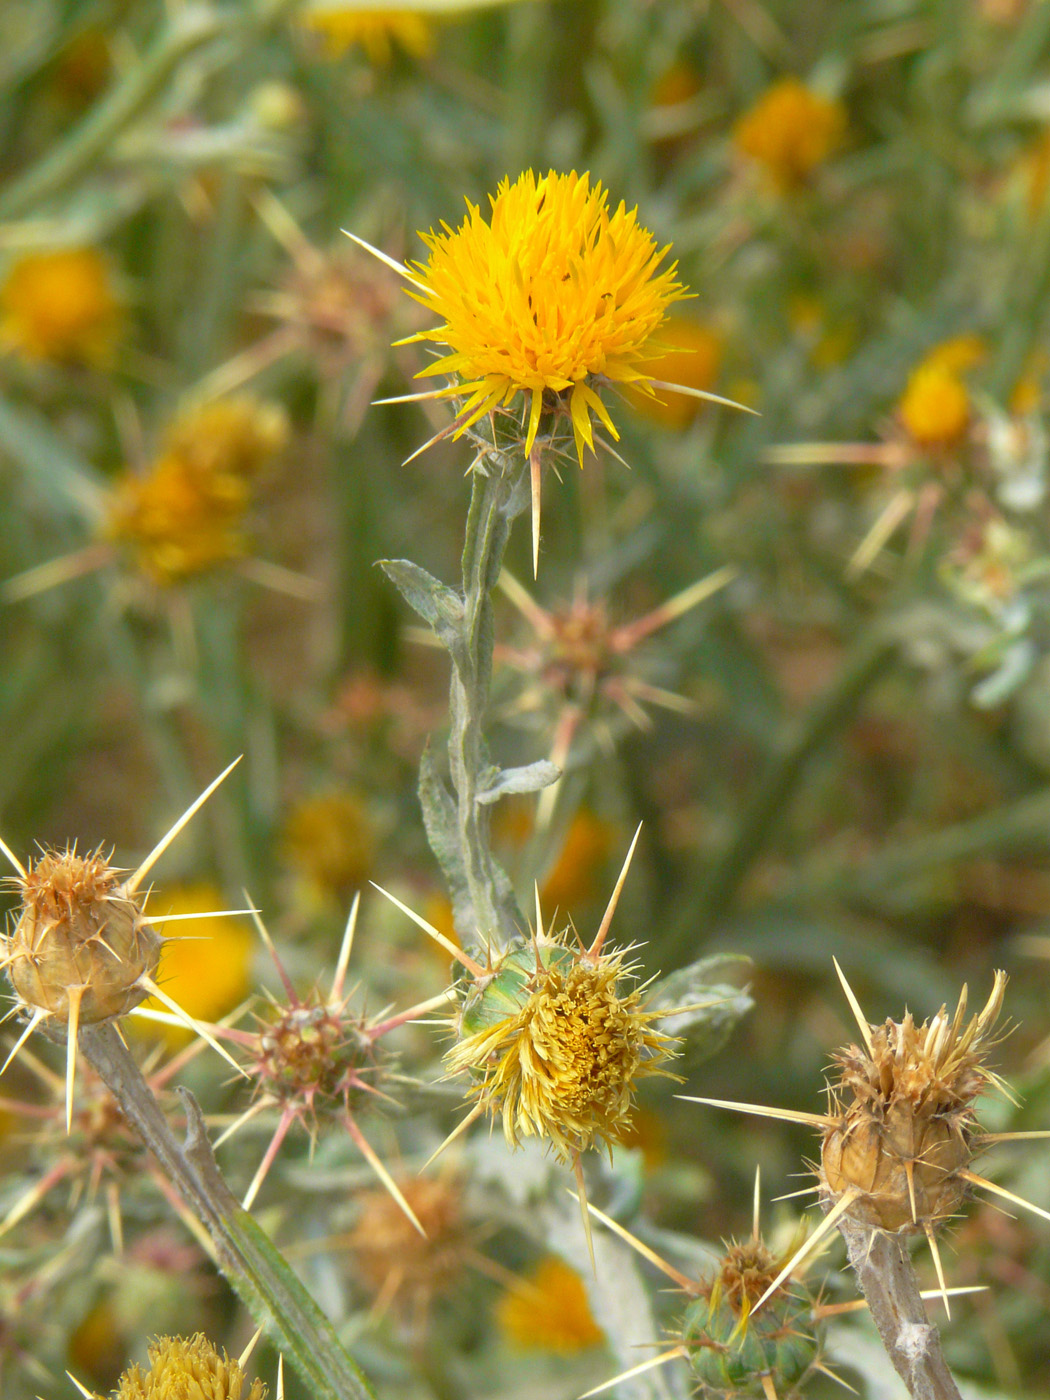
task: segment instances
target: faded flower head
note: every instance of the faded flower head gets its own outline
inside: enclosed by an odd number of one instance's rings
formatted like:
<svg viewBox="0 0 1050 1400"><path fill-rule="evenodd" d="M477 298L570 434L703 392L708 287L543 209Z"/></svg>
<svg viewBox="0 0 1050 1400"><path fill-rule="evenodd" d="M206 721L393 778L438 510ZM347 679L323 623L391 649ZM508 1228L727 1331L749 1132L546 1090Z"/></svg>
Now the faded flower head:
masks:
<svg viewBox="0 0 1050 1400"><path fill-rule="evenodd" d="M145 1373L135 1364L122 1376L112 1400L265 1400L267 1388L259 1379L248 1385L240 1363L219 1352L201 1333L188 1338L159 1337L148 1346L150 1366Z"/></svg>
<svg viewBox="0 0 1050 1400"><path fill-rule="evenodd" d="M670 316L661 331L661 340L666 348L649 366L655 379L706 392L715 389L724 357L724 337L713 325L682 316ZM701 401L689 395L663 389L658 395L628 387L624 397L647 419L671 430L684 430L702 409Z"/></svg>
<svg viewBox="0 0 1050 1400"><path fill-rule="evenodd" d="M566 408L571 420L577 454L582 465L584 446L593 451L593 413L615 439L618 433L597 391L603 384L632 384L651 393L650 363L664 351L655 338L670 305L687 294L675 278L676 264L659 271L665 253L622 202L610 213L607 192L586 173L536 175L528 170L513 183L505 179L491 198L489 218L467 201L468 215L458 229L422 235L431 253L427 262L410 264L411 294L440 320L436 327L409 338L448 347L420 376L452 376L455 382L433 396L465 399L456 421L459 433L491 410L525 395L529 406L524 452L531 453L544 409Z"/></svg>
<svg viewBox="0 0 1050 1400"><path fill-rule="evenodd" d="M820 1175L825 1194L834 1205L850 1197L846 1214L854 1221L891 1232L927 1231L954 1215L967 1191L967 1170L975 1152L977 1126L973 1103L982 1090L1001 1083L985 1062L989 1049L999 1041L995 1031L1006 982L1005 974L997 972L985 1009L967 1021L965 988L952 1017L944 1006L934 1017L917 1026L911 1014L867 1028L863 1046L851 1045L833 1057L840 1076L829 1088L829 1124L823 1137Z"/></svg>
<svg viewBox="0 0 1050 1400"><path fill-rule="evenodd" d="M162 940L144 916L139 899L124 888L124 872L112 866L99 848L84 858L68 847L65 851L47 849L14 880L22 899L22 909L7 942L5 961L12 985L24 1007L64 1026L70 1017L70 1002L75 999L80 1024L92 1024L126 1014L147 996L140 977L153 975L159 963Z"/></svg>
<svg viewBox="0 0 1050 1400"><path fill-rule="evenodd" d="M344 899L350 890L362 884L372 869L375 856L375 834L366 806L356 793L344 790L332 790L299 799L290 809L282 835L283 859L315 892L324 896Z"/></svg>
<svg viewBox="0 0 1050 1400"><path fill-rule="evenodd" d="M812 174L841 144L846 131L846 113L841 103L818 94L794 77L788 76L774 83L736 123L732 136L737 149L760 165L780 192L788 193L803 186Z"/></svg>
<svg viewBox="0 0 1050 1400"><path fill-rule="evenodd" d="M67 364L104 366L111 358L123 325L123 309L114 288L109 266L103 255L93 248L72 248L24 255L11 265L0 287L0 349L7 348L30 360Z"/></svg>

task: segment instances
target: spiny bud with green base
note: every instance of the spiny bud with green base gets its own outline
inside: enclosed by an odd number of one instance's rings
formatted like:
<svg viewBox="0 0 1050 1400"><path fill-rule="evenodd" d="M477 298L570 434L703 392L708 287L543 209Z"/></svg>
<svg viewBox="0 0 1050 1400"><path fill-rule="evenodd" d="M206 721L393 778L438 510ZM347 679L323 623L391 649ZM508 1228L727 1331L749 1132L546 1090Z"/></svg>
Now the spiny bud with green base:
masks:
<svg viewBox="0 0 1050 1400"><path fill-rule="evenodd" d="M22 897L22 908L6 947L7 974L23 1006L43 1013L45 1030L52 1023L64 1029L70 1018L70 997L78 997L78 1023L85 1026L125 1015L149 995L139 979L156 973L163 940L144 916L138 899L123 887L124 872L110 865L100 849L83 858L70 848L64 851L47 850L15 880Z"/></svg>
<svg viewBox="0 0 1050 1400"><path fill-rule="evenodd" d="M539 934L512 944L490 970L467 985L458 1014L458 1041L445 1057L450 1072L468 1071L475 1081L476 1111L501 1117L505 1136L511 1147L532 1136L546 1140L563 1160L572 1160L594 1143L616 1143L627 1129L636 1086L646 1076L666 1073L662 1064L674 1054L673 1041L650 1024L665 1013L646 1011L623 949L605 953L570 947L563 937Z"/></svg>
<svg viewBox="0 0 1050 1400"><path fill-rule="evenodd" d="M795 1281L778 1286L760 1310L752 1312L780 1271L783 1263L757 1236L729 1247L713 1280L687 1308L680 1327L683 1353L703 1395L725 1397L784 1397L794 1393L820 1362L823 1337L814 1316L815 1300Z"/></svg>

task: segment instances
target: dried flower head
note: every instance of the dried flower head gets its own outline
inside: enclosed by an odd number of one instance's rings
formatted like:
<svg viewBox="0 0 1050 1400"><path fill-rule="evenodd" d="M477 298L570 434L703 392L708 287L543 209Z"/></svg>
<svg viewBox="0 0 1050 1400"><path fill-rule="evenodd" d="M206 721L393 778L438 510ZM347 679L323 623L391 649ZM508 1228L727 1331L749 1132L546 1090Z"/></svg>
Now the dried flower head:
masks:
<svg viewBox="0 0 1050 1400"><path fill-rule="evenodd" d="M946 1307L947 1294L934 1232L957 1213L972 1186L979 1186L1050 1221L1050 1214L970 1170L974 1156L996 1142L1050 1136L1048 1131L992 1134L980 1132L974 1105L978 1096L991 1086L1007 1094L1006 1085L986 1064L989 1052L1003 1036L996 1028L1006 983L1005 973L996 972L986 1006L967 1021L967 992L964 986L952 1016L943 1005L936 1015L917 1026L910 1013L877 1026L869 1024L836 961L836 969L861 1033L862 1045L849 1045L833 1057L839 1077L828 1086L828 1113L816 1114L700 1098L691 1101L812 1125L823 1134L817 1189L826 1210L825 1219L776 1280L774 1287L843 1219L865 1230L900 1235L923 1232L929 1240Z"/></svg>
<svg viewBox="0 0 1050 1400"><path fill-rule="evenodd" d="M248 1385L240 1362L220 1352L200 1332L191 1338L159 1337L148 1348L150 1366L146 1372L134 1364L121 1378L112 1400L265 1400L267 1388L259 1379Z"/></svg>
<svg viewBox="0 0 1050 1400"><path fill-rule="evenodd" d="M197 1034L203 1029L154 982L163 940L154 927L165 920L145 915L140 887L146 875L191 817L236 764L231 764L191 805L132 874L113 866L100 849L83 858L72 846L63 851L47 850L25 867L2 841L0 847L18 873L10 879L22 898L13 930L3 938L3 962L27 1023L4 1065L4 1069L36 1028L67 1042L67 1129L72 1111L76 1042L79 1027L120 1018L137 1007L149 995L154 995Z"/></svg>
<svg viewBox="0 0 1050 1400"><path fill-rule="evenodd" d="M605 1335L593 1316L584 1282L578 1273L556 1256L549 1256L540 1260L537 1265L505 1292L496 1305L496 1319L501 1331L517 1347L524 1350L540 1350L562 1355L570 1355L601 1345Z"/></svg>
<svg viewBox="0 0 1050 1400"><path fill-rule="evenodd" d="M0 345L29 359L63 364L104 366L111 358L123 324L123 309L115 291L108 263L94 248L74 248L22 256L11 265L0 288Z"/></svg>
<svg viewBox="0 0 1050 1400"><path fill-rule="evenodd" d="M734 143L739 151L759 164L779 191L787 194L803 186L812 174L841 144L846 131L846 113L841 103L818 94L794 77L788 76L774 83L736 123L733 134Z"/></svg>

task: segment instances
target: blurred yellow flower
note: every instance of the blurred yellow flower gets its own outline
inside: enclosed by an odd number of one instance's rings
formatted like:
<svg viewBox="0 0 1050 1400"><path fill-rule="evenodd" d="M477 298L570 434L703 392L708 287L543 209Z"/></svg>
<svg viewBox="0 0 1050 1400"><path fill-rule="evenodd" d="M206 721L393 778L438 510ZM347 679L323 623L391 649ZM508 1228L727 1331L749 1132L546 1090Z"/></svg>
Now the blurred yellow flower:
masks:
<svg viewBox="0 0 1050 1400"><path fill-rule="evenodd" d="M158 978L162 989L198 1021L214 1022L235 1008L248 994L252 985L252 970L255 942L250 926L242 919L220 917L204 912L197 918L187 918L162 926L165 936ZM202 910L222 910L225 906L220 889L206 882L174 888L156 903L155 914L193 915ZM172 1046L181 1046L192 1037L184 1027L141 1022ZM142 1004L153 1010L165 1009L151 999Z"/></svg>
<svg viewBox="0 0 1050 1400"><path fill-rule="evenodd" d="M490 200L490 220L468 201L468 215L459 229L421 235L430 250L429 262L410 264L412 295L438 317L441 324L408 339L446 345L451 352L430 364L419 376L454 376L457 382L434 392L434 397L466 397L457 421L457 434L499 405L507 405L519 394L530 398L525 451L531 453L545 399L566 394L580 464L585 446L593 451L592 412L615 439L619 435L596 389L609 381L651 391L651 364L663 350L652 338L664 321L669 304L687 295L675 278L676 265L657 271L666 253L622 203L610 213L605 190L587 175L550 173L539 178L529 170L512 184L505 179Z"/></svg>
<svg viewBox="0 0 1050 1400"><path fill-rule="evenodd" d="M713 327L679 316L671 316L665 322L660 334L660 342L668 348L649 364L653 378L705 391L714 390L723 358L723 338ZM623 393L634 408L650 420L662 426L677 430L686 428L701 409L703 402L688 395L662 389L655 395L628 386Z"/></svg>
<svg viewBox="0 0 1050 1400"><path fill-rule="evenodd" d="M395 47L400 47L413 57L426 57L433 49L434 38L432 26L422 14L409 8L378 7L371 9L321 4L306 9L299 15L299 23L307 30L320 38L325 54L332 59L340 57L353 47L360 45L371 63L377 66L386 66L392 61Z"/></svg>
<svg viewBox="0 0 1050 1400"><path fill-rule="evenodd" d="M987 351L983 340L975 334L964 334L941 342L930 349L910 374L905 390L897 405L898 416L907 433L918 446L932 450L952 448L962 442L970 426L972 408L970 394L962 376L985 358Z"/></svg>
<svg viewBox="0 0 1050 1400"><path fill-rule="evenodd" d="M605 1337L591 1311L585 1286L579 1275L556 1256L547 1256L517 1285L505 1292L496 1306L497 1323L507 1338L520 1349L541 1350L569 1356L600 1344Z"/></svg>
<svg viewBox="0 0 1050 1400"><path fill-rule="evenodd" d="M0 348L11 350L29 360L102 367L110 361L123 325L123 308L114 289L109 266L103 255L93 248L75 248L20 256L10 267L0 288Z"/></svg>
<svg viewBox="0 0 1050 1400"><path fill-rule="evenodd" d="M732 138L737 150L762 166L778 190L787 193L804 185L813 172L843 141L846 130L846 113L842 103L821 96L792 75L773 84L735 124Z"/></svg>
<svg viewBox="0 0 1050 1400"><path fill-rule="evenodd" d="M343 900L349 892L362 885L372 872L375 853L375 837L365 804L356 794L345 791L332 791L298 800L289 813L282 836L283 857L287 864L319 894Z"/></svg>
<svg viewBox="0 0 1050 1400"><path fill-rule="evenodd" d="M580 808L573 817L566 834L560 855L547 876L541 892L545 907L564 911L595 899L599 892L599 879L616 837L615 827L587 808Z"/></svg>
<svg viewBox="0 0 1050 1400"><path fill-rule="evenodd" d="M236 399L195 408L174 422L164 438L164 450L145 473L127 471L116 480L107 506L106 536L130 549L136 566L155 584L168 586L244 555L248 547L243 522L250 503L252 480L285 442L288 427L281 409L250 399Z"/></svg>

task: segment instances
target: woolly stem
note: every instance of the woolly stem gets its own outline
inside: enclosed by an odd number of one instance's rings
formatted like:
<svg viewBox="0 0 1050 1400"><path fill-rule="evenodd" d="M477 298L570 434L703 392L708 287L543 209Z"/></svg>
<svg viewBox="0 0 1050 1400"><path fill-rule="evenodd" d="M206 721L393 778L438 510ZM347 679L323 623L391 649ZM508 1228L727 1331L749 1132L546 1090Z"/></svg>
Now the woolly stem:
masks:
<svg viewBox="0 0 1050 1400"><path fill-rule="evenodd" d="M898 1236L870 1230L843 1217L837 1224L846 1242L849 1258L888 1356L907 1387L912 1400L963 1400L942 1353L939 1331L928 1319L911 1260Z"/></svg>
<svg viewBox="0 0 1050 1400"><path fill-rule="evenodd" d="M370 1386L340 1343L334 1329L272 1242L229 1191L216 1163L198 1104L188 1090L180 1089L188 1122L185 1145L178 1144L146 1080L111 1022L81 1028L78 1047L105 1082L129 1124L135 1129L213 1243L217 1264L256 1321L299 1372L315 1400L375 1400Z"/></svg>

